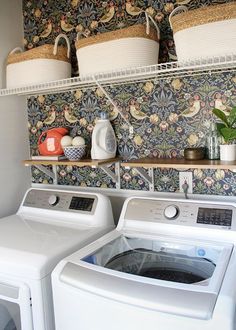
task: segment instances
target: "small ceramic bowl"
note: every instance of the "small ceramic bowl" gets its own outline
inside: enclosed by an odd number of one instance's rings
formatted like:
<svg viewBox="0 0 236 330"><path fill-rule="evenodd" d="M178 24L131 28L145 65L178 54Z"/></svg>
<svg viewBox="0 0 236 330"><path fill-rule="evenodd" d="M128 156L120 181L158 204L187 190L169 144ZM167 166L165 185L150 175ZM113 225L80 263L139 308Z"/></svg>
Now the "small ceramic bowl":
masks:
<svg viewBox="0 0 236 330"><path fill-rule="evenodd" d="M186 148L184 151L184 158L187 160L199 160L204 159L205 153L205 148L203 147L198 147L194 148Z"/></svg>
<svg viewBox="0 0 236 330"><path fill-rule="evenodd" d="M82 158L85 154L86 145L82 145L80 146L69 146L62 148L64 149L64 153L68 160L72 161L76 161Z"/></svg>

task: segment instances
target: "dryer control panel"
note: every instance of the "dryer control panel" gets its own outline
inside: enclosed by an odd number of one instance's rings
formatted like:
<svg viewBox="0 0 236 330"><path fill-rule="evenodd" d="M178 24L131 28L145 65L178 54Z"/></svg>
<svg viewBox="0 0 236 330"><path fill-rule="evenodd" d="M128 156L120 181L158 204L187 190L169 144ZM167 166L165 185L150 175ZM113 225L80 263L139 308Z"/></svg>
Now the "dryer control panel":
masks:
<svg viewBox="0 0 236 330"><path fill-rule="evenodd" d="M97 203L98 199L96 195L90 194L86 194L75 192L68 192L32 189L28 193L25 198L23 205L24 206L49 210L86 213L93 214L95 210Z"/></svg>
<svg viewBox="0 0 236 330"><path fill-rule="evenodd" d="M233 228L233 218L236 221L236 205L228 203L216 202L210 202L191 200L175 200L143 198L133 198L128 202L124 216L124 221L128 220L160 223L167 224L172 224L190 226L211 228L224 229L231 229L236 230L236 223L235 224L235 228Z"/></svg>

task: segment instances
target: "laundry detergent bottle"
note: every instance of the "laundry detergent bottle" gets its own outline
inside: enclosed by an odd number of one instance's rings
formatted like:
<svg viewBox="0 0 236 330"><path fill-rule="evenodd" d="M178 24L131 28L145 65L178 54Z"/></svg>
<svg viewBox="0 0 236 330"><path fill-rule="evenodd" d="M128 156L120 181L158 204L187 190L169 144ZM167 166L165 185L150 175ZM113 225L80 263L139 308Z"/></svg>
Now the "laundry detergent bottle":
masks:
<svg viewBox="0 0 236 330"><path fill-rule="evenodd" d="M99 160L106 159L114 158L116 155L117 143L115 134L111 124L108 118L108 114L104 112L102 112L94 128L92 135L92 141L91 158Z"/></svg>

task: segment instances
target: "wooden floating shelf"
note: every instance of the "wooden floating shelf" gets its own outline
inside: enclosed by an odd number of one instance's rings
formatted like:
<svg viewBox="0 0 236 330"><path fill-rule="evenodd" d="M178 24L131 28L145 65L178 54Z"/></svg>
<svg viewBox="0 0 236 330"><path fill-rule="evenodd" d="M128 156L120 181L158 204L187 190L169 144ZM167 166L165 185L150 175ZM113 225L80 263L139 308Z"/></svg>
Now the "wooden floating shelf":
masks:
<svg viewBox="0 0 236 330"><path fill-rule="evenodd" d="M236 161L231 161L209 160L205 159L201 160L191 160L193 161L182 159L177 159L147 158L142 158L140 159L139 159L124 161L120 164L124 167L129 167L136 168L134 167L153 168L181 168L188 169L192 168L207 169L227 169L231 170L236 169Z"/></svg>
<svg viewBox="0 0 236 330"><path fill-rule="evenodd" d="M61 160L24 160L23 162L25 166L40 165L46 165L44 166L51 165L55 165L60 166L58 165L72 166L76 166L81 167L85 166L96 167L117 162L121 161L120 160L119 158L112 158L114 159L104 160L98 160L86 159L82 159L77 161Z"/></svg>
<svg viewBox="0 0 236 330"><path fill-rule="evenodd" d="M115 158L107 160L102 160L82 159L77 161L61 160L23 160L24 165L28 166L37 165L42 165L46 166L53 165L61 166L59 165L70 166L74 166L81 167L86 166L93 167L97 167L109 164L120 162L122 167L128 167L133 168L137 167L148 168L181 168L188 169L192 168L207 169L223 169L236 170L236 161L231 161L209 160L205 159L201 160L191 160L168 158L169 159L157 158L144 158L125 161L119 158Z"/></svg>

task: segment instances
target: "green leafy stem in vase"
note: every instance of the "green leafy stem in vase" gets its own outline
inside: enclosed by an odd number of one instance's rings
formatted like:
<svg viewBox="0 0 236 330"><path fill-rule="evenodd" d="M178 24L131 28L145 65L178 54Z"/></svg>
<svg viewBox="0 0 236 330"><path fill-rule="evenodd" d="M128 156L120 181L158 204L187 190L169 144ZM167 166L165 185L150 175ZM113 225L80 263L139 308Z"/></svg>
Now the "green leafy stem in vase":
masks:
<svg viewBox="0 0 236 330"><path fill-rule="evenodd" d="M233 107L230 112L229 115L227 115L222 111L220 109L214 108L212 111L216 117L222 121L222 123L216 123L216 126L219 133L223 138L226 144L229 144L229 142L236 139L236 107Z"/></svg>

